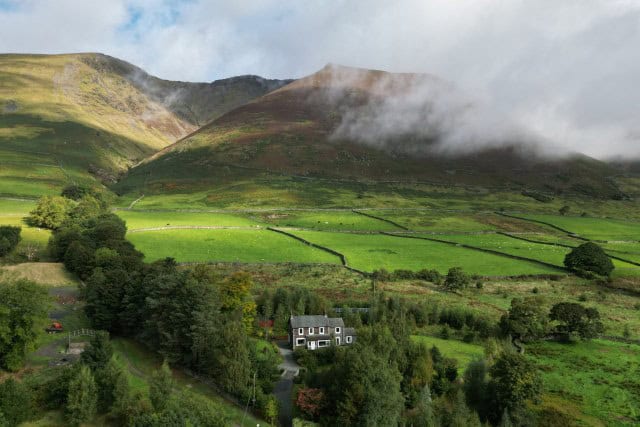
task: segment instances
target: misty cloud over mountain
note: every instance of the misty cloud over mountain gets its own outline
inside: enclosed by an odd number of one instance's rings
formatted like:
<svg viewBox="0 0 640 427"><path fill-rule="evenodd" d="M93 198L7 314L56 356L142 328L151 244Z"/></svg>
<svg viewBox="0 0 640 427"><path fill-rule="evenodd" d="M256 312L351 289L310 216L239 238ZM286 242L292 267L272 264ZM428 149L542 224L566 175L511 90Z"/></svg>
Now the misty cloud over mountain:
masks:
<svg viewBox="0 0 640 427"><path fill-rule="evenodd" d="M307 2L194 0L187 2L168 2L164 0L115 0L107 2L60 0L54 9L46 0L0 1L0 51L49 53L99 51L127 60L158 76L175 80L208 81L236 75L252 74L286 79L310 74L328 62L396 72L430 73L452 82L476 104L490 106L475 118L470 111L443 120L448 142L462 145L468 135L477 135L476 140L506 140L514 130L494 126L507 116L519 135L521 129L553 144L560 151L578 151L602 158L614 156L640 157L640 126L638 121L640 60L640 2L628 0L505 1L497 0L405 0L397 2L378 0L338 0L330 4L317 0ZM459 112L467 103L456 98L441 106L433 118L450 111ZM387 123L382 123L377 131L384 133Z"/></svg>

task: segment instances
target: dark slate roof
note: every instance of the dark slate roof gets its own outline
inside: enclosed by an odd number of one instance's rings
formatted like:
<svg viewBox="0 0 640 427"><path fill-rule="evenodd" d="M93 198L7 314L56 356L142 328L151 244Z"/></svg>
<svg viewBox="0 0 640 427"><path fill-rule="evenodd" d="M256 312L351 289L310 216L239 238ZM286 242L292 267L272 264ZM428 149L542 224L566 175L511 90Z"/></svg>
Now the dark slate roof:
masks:
<svg viewBox="0 0 640 427"><path fill-rule="evenodd" d="M329 318L324 315L304 315L302 316L291 316L290 321L292 328L325 327L344 327L344 322L342 318Z"/></svg>
<svg viewBox="0 0 640 427"><path fill-rule="evenodd" d="M345 328L344 331L344 335L347 336L357 336L355 328Z"/></svg>

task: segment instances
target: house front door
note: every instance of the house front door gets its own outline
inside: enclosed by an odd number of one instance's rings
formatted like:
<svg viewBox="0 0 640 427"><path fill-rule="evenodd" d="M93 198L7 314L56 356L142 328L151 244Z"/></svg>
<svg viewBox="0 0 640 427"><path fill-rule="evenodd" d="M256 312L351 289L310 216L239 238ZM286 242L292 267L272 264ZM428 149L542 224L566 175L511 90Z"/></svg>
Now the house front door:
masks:
<svg viewBox="0 0 640 427"><path fill-rule="evenodd" d="M316 348L316 342L314 341L309 341L308 344L309 347L307 347L311 350L315 350Z"/></svg>

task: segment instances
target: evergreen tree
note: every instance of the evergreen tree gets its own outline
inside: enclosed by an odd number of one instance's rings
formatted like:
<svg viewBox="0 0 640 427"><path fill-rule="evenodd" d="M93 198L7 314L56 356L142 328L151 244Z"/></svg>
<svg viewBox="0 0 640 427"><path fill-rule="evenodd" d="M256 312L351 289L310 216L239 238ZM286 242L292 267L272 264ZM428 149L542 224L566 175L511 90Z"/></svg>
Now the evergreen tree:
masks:
<svg viewBox="0 0 640 427"><path fill-rule="evenodd" d="M166 360L162 364L161 368L153 372L149 389L149 395L152 405L156 412L162 412L168 405L172 396L174 386L174 382L170 368Z"/></svg>
<svg viewBox="0 0 640 427"><path fill-rule="evenodd" d="M75 377L70 381L66 407L65 412L67 419L71 425L79 425L89 421L95 416L97 408L97 389L95 381L90 369L86 366L82 366Z"/></svg>
<svg viewBox="0 0 640 427"><path fill-rule="evenodd" d="M125 413L130 397L130 393L127 375L126 371L116 361L113 356L105 366L95 371L95 378L98 389L98 406L99 412L104 413L109 412L117 417Z"/></svg>
<svg viewBox="0 0 640 427"><path fill-rule="evenodd" d="M89 367L94 371L104 368L110 361L113 355L113 348L109 338L109 334L107 332L99 331L91 338L89 345L81 355L81 360L85 365Z"/></svg>

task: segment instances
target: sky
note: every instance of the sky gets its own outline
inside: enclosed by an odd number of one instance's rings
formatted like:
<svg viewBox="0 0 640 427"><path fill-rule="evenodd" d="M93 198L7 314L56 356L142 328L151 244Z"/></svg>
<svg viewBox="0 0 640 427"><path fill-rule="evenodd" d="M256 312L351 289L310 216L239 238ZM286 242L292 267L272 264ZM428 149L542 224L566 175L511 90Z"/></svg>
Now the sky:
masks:
<svg viewBox="0 0 640 427"><path fill-rule="evenodd" d="M329 63L399 72L431 73L451 82L476 99L509 116L510 120L564 149L578 151L601 158L616 156L640 158L640 0L297 0L190 0L180 1L158 0L0 0L0 52L41 53L100 52L124 59L159 77L176 80L207 81L243 74L256 74L271 78L293 78L311 74Z"/></svg>

